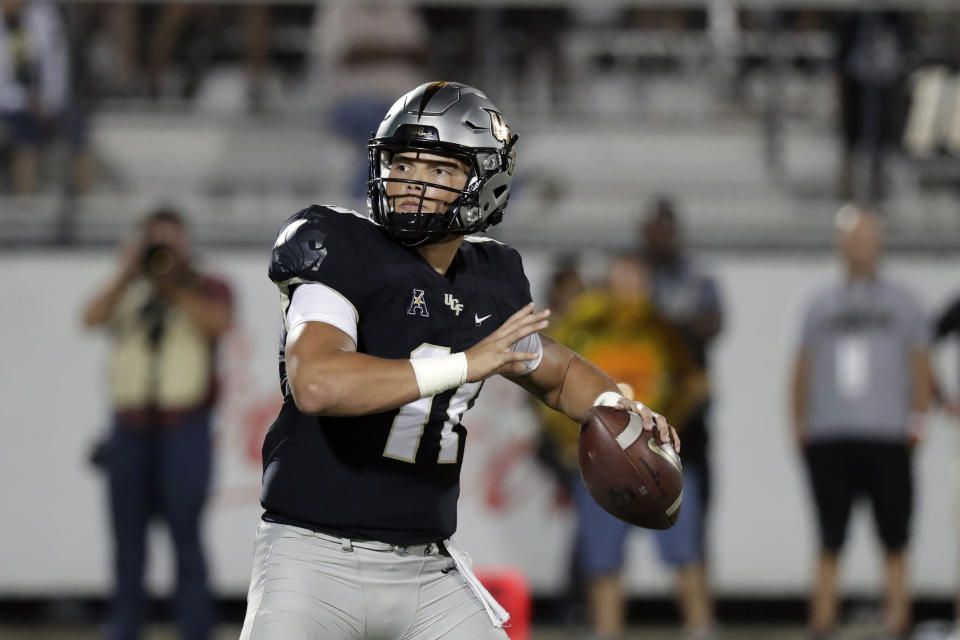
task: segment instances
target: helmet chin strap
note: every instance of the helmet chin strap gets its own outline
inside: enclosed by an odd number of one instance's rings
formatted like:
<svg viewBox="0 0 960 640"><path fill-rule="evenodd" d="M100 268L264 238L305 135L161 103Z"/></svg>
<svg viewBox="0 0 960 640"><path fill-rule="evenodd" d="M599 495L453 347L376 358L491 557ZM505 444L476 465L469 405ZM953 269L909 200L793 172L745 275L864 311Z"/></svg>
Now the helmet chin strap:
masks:
<svg viewBox="0 0 960 640"><path fill-rule="evenodd" d="M424 237L418 240L406 241L408 240L398 240L398 243L407 248L415 248L435 243L439 240L438 234L428 234L424 234Z"/></svg>
<svg viewBox="0 0 960 640"><path fill-rule="evenodd" d="M458 235L465 235L452 232L446 227L433 231L425 230L414 239L400 237L387 225L385 230L396 241L404 247L413 248L433 244ZM418 198L419 202L417 213L424 215L433 215L445 218L449 216L451 220L459 215L459 209L463 204L463 196L462 192L452 201L446 204L446 209L442 212L438 211L433 213L426 214L422 211L427 188L435 185L423 181L421 193ZM405 197L404 195L392 196L387 196L384 188L381 193L381 206L386 205L391 215L403 214L405 212L398 212L391 204L391 200L395 201L400 198Z"/></svg>
<svg viewBox="0 0 960 640"><path fill-rule="evenodd" d="M421 237L415 240L403 239L397 239L398 243L405 247L412 248L433 244L444 240L445 239L459 234L452 233L447 229L433 231L424 231ZM446 215L447 212L442 213L428 214L441 216Z"/></svg>

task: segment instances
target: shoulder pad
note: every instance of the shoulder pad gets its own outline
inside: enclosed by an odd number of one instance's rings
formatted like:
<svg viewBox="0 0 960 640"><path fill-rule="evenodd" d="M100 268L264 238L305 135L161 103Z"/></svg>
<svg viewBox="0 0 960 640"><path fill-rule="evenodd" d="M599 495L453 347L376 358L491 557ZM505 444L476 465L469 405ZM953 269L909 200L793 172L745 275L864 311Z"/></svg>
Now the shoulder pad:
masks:
<svg viewBox="0 0 960 640"><path fill-rule="evenodd" d="M371 229L376 225L352 210L314 205L291 216L284 224L273 247L269 276L276 284L293 280L317 281L321 266L328 257L330 242L339 247L350 244L353 236L365 231L368 224ZM341 257L353 254L350 250L343 248Z"/></svg>

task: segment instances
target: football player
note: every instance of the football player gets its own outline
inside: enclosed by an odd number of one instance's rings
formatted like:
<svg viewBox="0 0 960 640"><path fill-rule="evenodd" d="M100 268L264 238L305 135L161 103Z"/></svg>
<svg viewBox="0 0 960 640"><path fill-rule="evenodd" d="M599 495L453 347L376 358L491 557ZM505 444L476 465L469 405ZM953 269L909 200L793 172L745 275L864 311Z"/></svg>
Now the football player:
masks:
<svg viewBox="0 0 960 640"><path fill-rule="evenodd" d="M578 422L598 402L640 414L644 427L679 450L678 436L662 417L620 395L615 382L591 364L539 332L547 326L549 310L535 311L519 253L501 243L475 235L502 220L514 173L516 140L499 109L478 89L454 82L433 82L414 89L393 104L370 143L369 218L344 209L314 205L287 219L274 246L269 274L280 290L284 324L279 360L284 404L263 445L263 516L259 529L242 639L332 639L507 638L501 627L509 617L472 575L469 558L454 544L459 476L467 432L461 421L490 375L503 375Z"/></svg>

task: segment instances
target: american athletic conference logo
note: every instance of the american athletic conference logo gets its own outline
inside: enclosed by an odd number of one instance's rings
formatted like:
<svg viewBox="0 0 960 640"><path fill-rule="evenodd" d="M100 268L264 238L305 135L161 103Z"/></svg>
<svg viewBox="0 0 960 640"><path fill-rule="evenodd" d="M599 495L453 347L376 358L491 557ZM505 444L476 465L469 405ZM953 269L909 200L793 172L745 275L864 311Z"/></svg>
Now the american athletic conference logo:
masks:
<svg viewBox="0 0 960 640"><path fill-rule="evenodd" d="M429 317L429 313L425 301L425 293L423 289L413 289L412 299L407 311L407 315L420 315L424 317Z"/></svg>

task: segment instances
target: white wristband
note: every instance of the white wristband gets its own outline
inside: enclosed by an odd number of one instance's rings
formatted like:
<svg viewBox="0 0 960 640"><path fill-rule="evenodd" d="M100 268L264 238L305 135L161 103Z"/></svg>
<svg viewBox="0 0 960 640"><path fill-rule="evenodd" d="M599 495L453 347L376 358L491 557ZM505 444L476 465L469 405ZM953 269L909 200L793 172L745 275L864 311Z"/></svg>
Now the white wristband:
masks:
<svg viewBox="0 0 960 640"><path fill-rule="evenodd" d="M619 406L621 400L625 400L633 406L638 413L644 405L641 402L631 399L619 393L611 391L607 391L600 394L596 399L593 406L605 406L612 407Z"/></svg>
<svg viewBox="0 0 960 640"><path fill-rule="evenodd" d="M624 396L616 392L611 391L607 391L600 394L596 399L593 406L606 406L611 407L618 406L621 399L626 399Z"/></svg>
<svg viewBox="0 0 960 640"><path fill-rule="evenodd" d="M443 391L458 387L466 382L468 369L468 365L465 353L459 352L445 356L418 358L410 359L416 378L421 398L433 396Z"/></svg>

